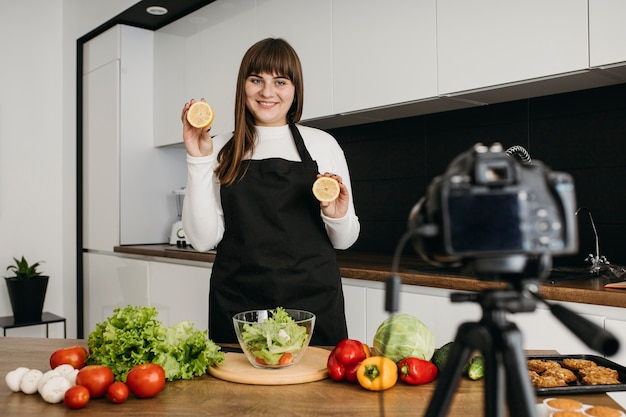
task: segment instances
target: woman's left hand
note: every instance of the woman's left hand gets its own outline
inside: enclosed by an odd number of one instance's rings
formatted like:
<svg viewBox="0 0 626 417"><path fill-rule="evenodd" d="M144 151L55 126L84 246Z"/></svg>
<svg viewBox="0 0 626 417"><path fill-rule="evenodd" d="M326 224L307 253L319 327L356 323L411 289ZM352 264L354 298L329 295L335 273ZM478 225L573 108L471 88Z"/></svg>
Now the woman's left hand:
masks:
<svg viewBox="0 0 626 417"><path fill-rule="evenodd" d="M343 218L347 213L349 205L349 195L348 188L343 184L341 176L326 172L328 173L318 174L317 178L324 176L333 178L339 182L340 188L340 194L333 202L320 202L320 207L324 215L331 218Z"/></svg>

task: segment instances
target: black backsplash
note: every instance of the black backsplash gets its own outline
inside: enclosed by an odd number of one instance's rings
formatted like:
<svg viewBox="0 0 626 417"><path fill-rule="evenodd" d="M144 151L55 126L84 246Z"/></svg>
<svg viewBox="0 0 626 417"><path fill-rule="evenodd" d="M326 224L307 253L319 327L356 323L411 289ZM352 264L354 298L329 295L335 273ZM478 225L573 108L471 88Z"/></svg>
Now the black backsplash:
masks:
<svg viewBox="0 0 626 417"><path fill-rule="evenodd" d="M575 179L578 206L591 210L600 238L600 252L613 264L626 265L626 193L622 188L626 173L626 84L473 108L328 130L341 143L350 168L356 210L361 222L361 235L350 250L392 255L400 237L405 230L409 211L425 192L427 186L435 176L443 173L452 159L478 142L486 144L500 141L505 149L513 145L520 145L527 149L533 159L541 160L554 170L569 172ZM577 255L555 258L555 265L588 266L584 261L587 254L596 252L592 226L585 211L578 215L580 251Z"/></svg>

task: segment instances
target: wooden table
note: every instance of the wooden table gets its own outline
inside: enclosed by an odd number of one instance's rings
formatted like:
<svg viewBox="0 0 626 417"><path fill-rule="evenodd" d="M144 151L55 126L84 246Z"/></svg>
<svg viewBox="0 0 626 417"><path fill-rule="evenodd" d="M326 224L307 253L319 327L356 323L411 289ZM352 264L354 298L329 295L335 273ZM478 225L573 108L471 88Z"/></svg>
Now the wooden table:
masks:
<svg viewBox="0 0 626 417"><path fill-rule="evenodd" d="M207 374L192 380L168 382L164 390L155 398L141 400L131 397L124 404L113 404L104 399L91 400L85 408L78 410L70 410L62 404L48 404L37 394L12 393L4 382L4 376L10 371L20 366L39 369L45 371L49 369L49 356L54 350L66 346L78 345L87 346L84 340L0 337L0 374L2 381L0 392L0 415L5 417L20 416L44 416L48 417L85 415L94 416L223 416L302 416L423 416L435 385L411 386L399 382L395 387L381 393L367 391L356 385L328 380L296 385L271 386L247 385L222 381ZM449 410L448 416L483 416L483 381L462 380ZM606 394L572 396L586 404L603 405L621 408ZM540 355L547 352L532 352Z"/></svg>

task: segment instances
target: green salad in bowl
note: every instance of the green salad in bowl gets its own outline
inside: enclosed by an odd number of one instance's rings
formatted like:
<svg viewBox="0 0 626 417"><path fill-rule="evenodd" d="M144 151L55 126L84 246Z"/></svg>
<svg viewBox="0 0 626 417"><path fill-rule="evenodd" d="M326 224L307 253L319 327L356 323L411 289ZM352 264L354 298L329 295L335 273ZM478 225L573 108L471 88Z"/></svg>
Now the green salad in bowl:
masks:
<svg viewBox="0 0 626 417"><path fill-rule="evenodd" d="M233 322L239 343L248 360L255 368L283 368L295 365L302 357L310 341L313 332L315 321L315 315L311 312L278 307L273 310L252 310L236 314L233 318Z"/></svg>

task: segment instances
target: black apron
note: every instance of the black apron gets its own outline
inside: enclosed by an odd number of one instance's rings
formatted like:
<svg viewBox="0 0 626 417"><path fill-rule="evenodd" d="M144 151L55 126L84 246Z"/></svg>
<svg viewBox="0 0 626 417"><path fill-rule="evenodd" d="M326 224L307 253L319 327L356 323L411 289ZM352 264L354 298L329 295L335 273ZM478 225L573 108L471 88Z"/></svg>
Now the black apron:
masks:
<svg viewBox="0 0 626 417"><path fill-rule="evenodd" d="M210 282L209 307L209 337L216 343L237 343L232 321L233 314L249 310L281 307L311 311L317 316L311 345L335 345L347 335L342 287L335 253L320 216L320 206L310 190L318 172L317 162L313 161L296 126L290 123L290 129L302 162L289 161L279 158L243 161L244 172L231 186L221 186L221 202L224 214L225 232L218 246Z"/></svg>

